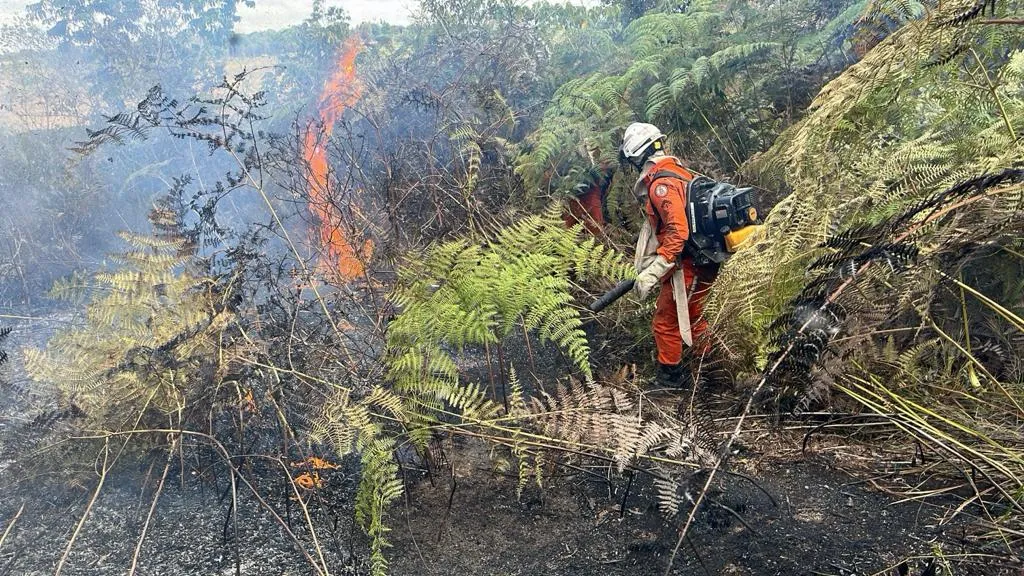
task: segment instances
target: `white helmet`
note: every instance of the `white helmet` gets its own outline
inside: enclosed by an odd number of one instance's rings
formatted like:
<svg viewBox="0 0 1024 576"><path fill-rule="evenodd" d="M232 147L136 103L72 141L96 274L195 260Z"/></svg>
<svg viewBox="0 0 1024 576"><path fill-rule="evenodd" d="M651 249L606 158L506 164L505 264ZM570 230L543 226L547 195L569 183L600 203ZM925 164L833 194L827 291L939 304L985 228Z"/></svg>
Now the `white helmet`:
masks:
<svg viewBox="0 0 1024 576"><path fill-rule="evenodd" d="M620 152L624 158L634 163L642 158L644 154L653 143L664 140L666 137L656 126L644 123L632 123L625 130L621 147Z"/></svg>

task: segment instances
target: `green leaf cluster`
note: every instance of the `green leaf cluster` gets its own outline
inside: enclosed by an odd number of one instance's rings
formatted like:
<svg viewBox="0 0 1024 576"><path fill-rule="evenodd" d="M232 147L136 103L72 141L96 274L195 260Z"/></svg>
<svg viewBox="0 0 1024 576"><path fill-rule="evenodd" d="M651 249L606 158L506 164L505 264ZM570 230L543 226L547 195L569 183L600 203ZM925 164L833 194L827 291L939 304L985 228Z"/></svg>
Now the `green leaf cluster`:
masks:
<svg viewBox="0 0 1024 576"><path fill-rule="evenodd" d="M810 95L824 72L844 65L848 52L842 34L859 12L847 9L855 2L832 3L824 12L820 3L790 0L763 7L742 3L723 3L700 0L678 7L656 9L632 21L620 31L607 32L620 42L610 44L600 58L605 63L596 71L569 80L559 87L536 129L527 137L516 167L532 193L540 197L568 195L595 166L615 164L621 132L629 122L640 121L656 124L669 136L669 149L692 164L701 163L715 170L731 170L767 146Z"/></svg>
<svg viewBox="0 0 1024 576"><path fill-rule="evenodd" d="M389 344L396 354L390 373L399 389L414 389L422 385L423 375L435 375L448 382L455 381L456 367L451 360L437 359L437 353L446 345L458 350L468 345L485 345L498 343L516 329L535 330L542 341L557 344L589 380L592 375L588 362L589 350L578 310L571 305L573 283L598 278L629 278L634 272L617 253L592 238L582 236L579 226L566 229L560 217L559 207L555 206L542 215L528 217L500 231L493 240L483 245L455 241L432 247L422 260L411 261L402 269L394 300L401 312L389 328Z"/></svg>

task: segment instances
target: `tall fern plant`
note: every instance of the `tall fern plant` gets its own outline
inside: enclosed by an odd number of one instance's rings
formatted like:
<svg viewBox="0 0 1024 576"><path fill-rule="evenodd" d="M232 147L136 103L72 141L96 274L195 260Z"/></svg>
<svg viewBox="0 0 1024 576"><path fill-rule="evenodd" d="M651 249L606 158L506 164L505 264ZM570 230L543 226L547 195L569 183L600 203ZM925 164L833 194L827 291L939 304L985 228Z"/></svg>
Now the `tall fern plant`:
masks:
<svg viewBox="0 0 1024 576"><path fill-rule="evenodd" d="M480 382L465 379L457 355L465 348L498 346L510 334L522 330L534 333L540 340L557 346L586 380L594 378L579 309L572 304L575 284L601 278L623 279L635 274L619 255L583 233L580 225L566 230L556 205L541 215L530 216L502 229L482 244L462 239L436 245L403 263L392 299L399 312L387 329L387 380L366 390L339 388L310 427L313 441L326 441L341 455L358 454L363 467L356 499L356 515L371 539L373 573L384 574L387 569L387 508L403 493L393 452L399 442L409 442L422 450L432 433L453 423L511 434L509 423L500 424L495 417L514 413L522 402L520 386L510 375L510 406L491 396Z"/></svg>
<svg viewBox="0 0 1024 576"><path fill-rule="evenodd" d="M997 507L1008 511L1005 516L991 515L986 531L1000 554L1019 555L1024 446L1020 441L1024 396L1019 358L1023 355L1020 246L1024 237L1024 148L1020 136L1024 125L1024 32L1012 23L1022 16L1016 3L945 2L875 45L862 60L822 89L805 119L785 132L770 150L746 166L747 173L765 186L793 190L766 217L767 235L761 242L733 257L722 270L708 307L721 349L751 371L764 371L757 388L771 391L785 413L798 413L825 402L853 402L899 428L936 462L927 470L931 480L960 484L966 469L985 478L986 486L972 482L968 503L980 501L987 514Z"/></svg>
<svg viewBox="0 0 1024 576"><path fill-rule="evenodd" d="M120 266L88 277L77 276L55 283L52 296L86 305L83 322L55 333L44 349L26 348L26 368L33 379L56 386L63 402L85 414L85 428L114 432L129 431L145 425L180 425L184 411L215 394L217 378L226 372L222 332L235 318L212 279L205 275L191 243L178 233L176 213L163 203L152 210L149 218L156 232L152 235L124 232L120 235L130 248L112 258Z"/></svg>
<svg viewBox="0 0 1024 576"><path fill-rule="evenodd" d="M541 197L568 195L595 166L614 164L622 129L631 121L653 122L669 135L670 149L704 171L731 171L755 153L765 148L813 93L827 68L840 68L847 59L843 31L856 19L858 2L835 2L824 11L820 2L789 0L769 7L701 0L654 10L631 22L621 33L622 42L601 55L604 65L594 73L567 81L557 90L538 127L526 139L516 167L532 192Z"/></svg>
<svg viewBox="0 0 1024 576"><path fill-rule="evenodd" d="M1018 49L1024 35L1017 27L986 24L979 19L958 19L974 2L949 3L923 20L913 21L875 47L859 62L823 88L805 119L785 132L772 148L744 166L745 173L766 188L794 190L766 217L767 235L761 243L729 260L712 295L709 314L721 325L717 333L730 350L743 353L749 364L764 359L768 325L803 287L805 267L821 254L817 245L844 229L877 223L930 196L970 178L1020 164L1024 156L1024 147L1019 137L1024 126L1024 54Z"/></svg>
<svg viewBox="0 0 1024 576"><path fill-rule="evenodd" d="M500 342L516 329L535 330L542 342L550 342L560 347L588 380L593 376L588 361L589 351L578 309L572 306L574 283L601 278L629 278L633 272L621 259L621 255L607 248L592 238L580 236L578 226L566 230L555 207L541 216L532 216L504 229L490 242L479 246L457 241L435 246L423 260L408 263L400 272L400 287L395 293L394 302L403 311L389 327L389 344L398 354L390 372L398 386L415 386L426 368L411 357L451 357L448 353L438 354L443 346L459 349L468 345L492 345ZM446 368L440 365L438 374L453 376L452 363Z"/></svg>

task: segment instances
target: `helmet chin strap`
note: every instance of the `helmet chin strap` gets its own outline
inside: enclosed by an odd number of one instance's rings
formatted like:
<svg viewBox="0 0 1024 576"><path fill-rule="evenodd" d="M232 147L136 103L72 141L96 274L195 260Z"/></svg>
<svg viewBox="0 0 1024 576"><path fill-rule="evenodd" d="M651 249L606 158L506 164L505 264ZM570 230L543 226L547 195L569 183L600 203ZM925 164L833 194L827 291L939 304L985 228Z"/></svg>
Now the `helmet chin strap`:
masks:
<svg viewBox="0 0 1024 576"><path fill-rule="evenodd" d="M644 165L649 161L654 158L665 156L665 153L663 149L655 149L649 153L644 155L635 163L631 162L637 170L642 172Z"/></svg>

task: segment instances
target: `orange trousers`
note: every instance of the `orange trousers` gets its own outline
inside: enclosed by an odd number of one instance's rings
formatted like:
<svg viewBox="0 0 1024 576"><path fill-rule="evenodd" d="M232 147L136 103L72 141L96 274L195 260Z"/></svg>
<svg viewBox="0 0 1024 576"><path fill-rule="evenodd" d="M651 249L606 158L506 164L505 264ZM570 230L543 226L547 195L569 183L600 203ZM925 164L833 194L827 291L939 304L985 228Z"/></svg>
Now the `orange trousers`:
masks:
<svg viewBox="0 0 1024 576"><path fill-rule="evenodd" d="M672 271L663 279L653 318L652 327L658 353L658 362L667 365L676 365L681 363L684 343L680 331L675 301L671 284ZM691 258L684 257L680 263L685 281L694 351L700 355L708 352L710 345L707 334L708 323L703 316L703 305L711 286L718 272L718 266L707 266L697 267Z"/></svg>

